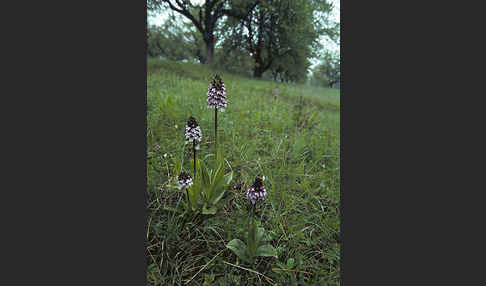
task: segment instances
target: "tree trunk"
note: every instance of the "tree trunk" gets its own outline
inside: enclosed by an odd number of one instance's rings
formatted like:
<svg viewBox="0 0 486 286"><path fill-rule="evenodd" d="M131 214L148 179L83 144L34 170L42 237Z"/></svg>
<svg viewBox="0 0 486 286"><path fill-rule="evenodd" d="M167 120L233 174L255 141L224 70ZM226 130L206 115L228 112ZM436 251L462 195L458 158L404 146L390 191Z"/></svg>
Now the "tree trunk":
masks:
<svg viewBox="0 0 486 286"><path fill-rule="evenodd" d="M254 75L252 75L256 78L262 78L263 72L264 72L259 66L255 65L254 70Z"/></svg>
<svg viewBox="0 0 486 286"><path fill-rule="evenodd" d="M263 65L262 60L260 57L260 53L259 50L257 50L254 56L255 64L254 63L253 74L254 78L261 78L265 70Z"/></svg>
<svg viewBox="0 0 486 286"><path fill-rule="evenodd" d="M205 64L212 66L214 63L214 39L210 38L205 42L206 44L206 60Z"/></svg>

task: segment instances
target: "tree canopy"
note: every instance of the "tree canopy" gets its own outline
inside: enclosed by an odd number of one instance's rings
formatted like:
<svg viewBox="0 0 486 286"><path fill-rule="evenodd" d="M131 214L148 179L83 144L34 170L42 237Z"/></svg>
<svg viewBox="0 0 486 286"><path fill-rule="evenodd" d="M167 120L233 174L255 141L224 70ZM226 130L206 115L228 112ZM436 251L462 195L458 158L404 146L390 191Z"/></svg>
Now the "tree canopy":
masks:
<svg viewBox="0 0 486 286"><path fill-rule="evenodd" d="M338 53L327 52L322 59L322 62L314 69L313 74L311 81L312 84L328 87L333 87L336 83L340 82L340 78L341 74L340 69L340 59Z"/></svg>
<svg viewBox="0 0 486 286"><path fill-rule="evenodd" d="M205 45L205 63L212 65L214 60L214 52L215 40L214 33L219 21L223 16L227 16L241 19L246 17L247 13L253 9L260 2L259 0L247 1L215 0L205 0L203 4L197 4L187 0L147 0L147 7L151 12L166 8L170 9L189 19L195 27L201 34Z"/></svg>
<svg viewBox="0 0 486 286"><path fill-rule="evenodd" d="M199 4L184 0L147 0L147 6L151 14L161 10L174 12L188 20L182 25L176 23L174 15L161 27L149 26L148 33L149 56L161 56L175 60L197 60L202 63L223 67L228 70L260 77L268 71L274 80L302 82L306 80L311 58L316 58L326 54L320 41L323 36L335 41L339 38L339 23L333 23L328 17L333 7L329 1L309 0L206 0Z"/></svg>

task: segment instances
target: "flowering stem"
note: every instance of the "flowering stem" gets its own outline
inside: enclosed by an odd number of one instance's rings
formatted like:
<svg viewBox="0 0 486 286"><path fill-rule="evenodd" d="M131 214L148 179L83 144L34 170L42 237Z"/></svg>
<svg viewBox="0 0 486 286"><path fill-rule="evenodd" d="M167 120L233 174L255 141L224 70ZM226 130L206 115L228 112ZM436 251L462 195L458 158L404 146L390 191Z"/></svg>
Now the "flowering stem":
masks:
<svg viewBox="0 0 486 286"><path fill-rule="evenodd" d="M192 209L190 200L188 190L188 188L185 188L187 197L188 204L190 209Z"/></svg>
<svg viewBox="0 0 486 286"><path fill-rule="evenodd" d="M255 205L250 202L250 215L248 217L248 230L250 226L250 221L254 219L254 211Z"/></svg>
<svg viewBox="0 0 486 286"><path fill-rule="evenodd" d="M196 177L196 140L193 140L193 153L194 169L194 177Z"/></svg>
<svg viewBox="0 0 486 286"><path fill-rule="evenodd" d="M215 108L215 156L217 152L217 110L219 109Z"/></svg>
<svg viewBox="0 0 486 286"><path fill-rule="evenodd" d="M253 219L251 215L253 210L253 203L252 205L250 200L250 214L247 219L247 224L248 234L250 234L250 221Z"/></svg>

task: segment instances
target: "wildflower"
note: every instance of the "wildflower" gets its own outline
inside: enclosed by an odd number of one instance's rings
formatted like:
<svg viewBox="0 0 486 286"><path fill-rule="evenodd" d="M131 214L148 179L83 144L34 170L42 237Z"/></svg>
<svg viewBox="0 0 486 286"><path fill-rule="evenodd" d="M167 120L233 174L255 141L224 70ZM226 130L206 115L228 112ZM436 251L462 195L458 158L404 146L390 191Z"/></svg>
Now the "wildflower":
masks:
<svg viewBox="0 0 486 286"><path fill-rule="evenodd" d="M185 131L186 143L195 141L201 142L202 137L202 133L199 125L194 117L190 116L186 126Z"/></svg>
<svg viewBox="0 0 486 286"><path fill-rule="evenodd" d="M196 150L199 150L199 144L197 144L197 142L201 142L202 136L202 134L201 129L196 120L194 117L190 116L186 126L185 131L186 143L191 142L193 143L193 154L194 160L193 158L194 166L194 174L196 174Z"/></svg>
<svg viewBox="0 0 486 286"><path fill-rule="evenodd" d="M179 189L187 188L193 184L193 181L191 176L185 172L181 172L179 176L178 177L178 181Z"/></svg>
<svg viewBox="0 0 486 286"><path fill-rule="evenodd" d="M225 86L222 80L219 75L215 75L215 76L210 85L207 92L207 98L208 108L213 108L220 109L223 113L227 105L227 103Z"/></svg>
<svg viewBox="0 0 486 286"><path fill-rule="evenodd" d="M158 144L153 147L153 151L156 152L160 150L161 146Z"/></svg>
<svg viewBox="0 0 486 286"><path fill-rule="evenodd" d="M248 189L247 193L247 197L251 200L252 205L255 205L258 200L260 199L263 201L266 195L266 190L262 180L258 177L256 177L254 182L250 189Z"/></svg>

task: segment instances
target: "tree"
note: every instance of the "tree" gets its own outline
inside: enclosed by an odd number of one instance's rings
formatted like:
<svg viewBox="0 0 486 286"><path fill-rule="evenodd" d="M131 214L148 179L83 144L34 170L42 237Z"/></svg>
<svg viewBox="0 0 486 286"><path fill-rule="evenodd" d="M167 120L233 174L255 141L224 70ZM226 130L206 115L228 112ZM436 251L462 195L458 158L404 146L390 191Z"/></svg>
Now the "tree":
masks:
<svg viewBox="0 0 486 286"><path fill-rule="evenodd" d="M220 68L230 72L242 74L248 76L252 76L253 64L253 60L246 49L242 44L244 41L244 32L242 31L243 27L240 23L241 21L232 17L227 17L218 28L216 32L220 41L217 43L215 63Z"/></svg>
<svg viewBox="0 0 486 286"><path fill-rule="evenodd" d="M175 61L186 60L192 61L196 59L204 61L201 50L202 42L200 35L192 29L192 24L183 22L174 15L171 15L162 26L158 26L152 25L148 27L147 32L147 52L150 57L161 57Z"/></svg>
<svg viewBox="0 0 486 286"><path fill-rule="evenodd" d="M147 4L148 10L152 13L159 10L163 7L167 7L189 19L200 33L205 44L205 63L213 66L214 58L215 39L214 34L219 20L224 16L234 17L242 20L258 4L259 0L248 1L216 0L205 0L204 4L194 4L187 0L147 0Z"/></svg>
<svg viewBox="0 0 486 286"><path fill-rule="evenodd" d="M331 87L336 83L340 81L340 58L338 53L326 52L326 54L324 55L322 63L315 68L313 75L312 84L324 86Z"/></svg>
<svg viewBox="0 0 486 286"><path fill-rule="evenodd" d="M320 49L318 39L322 35L330 31L326 28L322 28L323 24L315 17L325 15L332 10L332 6L325 1L297 0L262 0L257 6L248 13L246 17L238 21L227 20L225 24L229 26L227 30L234 31L227 37L233 42L231 46L240 46L246 49L254 61L253 76L260 79L266 71L270 69L274 79L280 74L281 80L301 80L306 77L307 70L310 65L308 58L315 56L315 51Z"/></svg>
<svg viewBox="0 0 486 286"><path fill-rule="evenodd" d="M271 67L272 76L275 81L278 79L282 82L305 82L307 78L307 71L311 64L309 60L310 56L310 47L306 47L299 50L293 50L284 56L279 58L275 60Z"/></svg>

